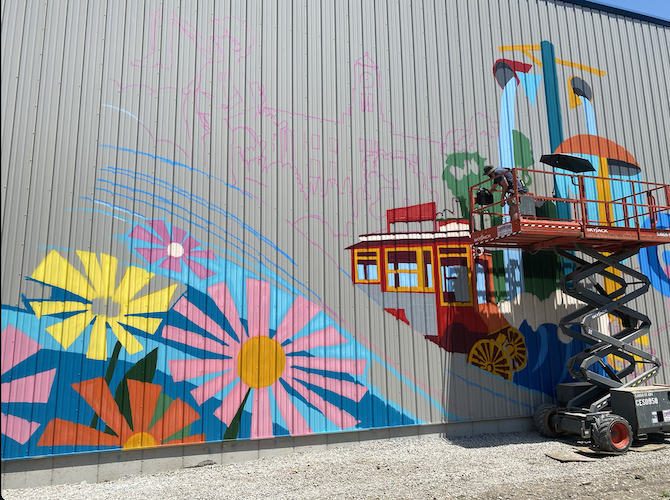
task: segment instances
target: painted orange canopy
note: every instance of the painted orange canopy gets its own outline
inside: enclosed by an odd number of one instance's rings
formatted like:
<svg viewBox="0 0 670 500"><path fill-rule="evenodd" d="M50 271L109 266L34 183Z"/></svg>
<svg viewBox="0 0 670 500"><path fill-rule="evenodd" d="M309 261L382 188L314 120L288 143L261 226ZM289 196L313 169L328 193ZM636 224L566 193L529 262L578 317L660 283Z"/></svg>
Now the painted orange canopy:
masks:
<svg viewBox="0 0 670 500"><path fill-rule="evenodd" d="M638 164L630 153L626 149L612 141L602 137L586 134L582 134L571 137L560 144L554 153L575 154L588 154L633 165L639 168Z"/></svg>

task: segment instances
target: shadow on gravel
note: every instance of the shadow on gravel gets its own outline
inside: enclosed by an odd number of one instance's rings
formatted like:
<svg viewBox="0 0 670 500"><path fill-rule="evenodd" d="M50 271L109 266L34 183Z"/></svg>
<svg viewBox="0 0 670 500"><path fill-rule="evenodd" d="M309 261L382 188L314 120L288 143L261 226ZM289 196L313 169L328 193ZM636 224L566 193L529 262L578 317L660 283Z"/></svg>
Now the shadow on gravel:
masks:
<svg viewBox="0 0 670 500"><path fill-rule="evenodd" d="M492 434L482 434L470 436L456 437L444 437L442 438L454 445L466 448L482 448L511 445L512 444L527 444L548 442L552 440L543 437L535 432L516 432L514 433Z"/></svg>
<svg viewBox="0 0 670 500"><path fill-rule="evenodd" d="M443 439L454 445L469 449L476 448L484 448L502 446L517 444L532 444L537 443L560 442L572 447L590 447L590 440L585 440L575 435L565 435L558 439L552 439L546 438L535 432L520 432L516 433L492 434L484 434L471 436L457 437L443 437ZM670 445L670 435L656 434L651 434L646 439L635 441L631 449L649 444L666 444Z"/></svg>

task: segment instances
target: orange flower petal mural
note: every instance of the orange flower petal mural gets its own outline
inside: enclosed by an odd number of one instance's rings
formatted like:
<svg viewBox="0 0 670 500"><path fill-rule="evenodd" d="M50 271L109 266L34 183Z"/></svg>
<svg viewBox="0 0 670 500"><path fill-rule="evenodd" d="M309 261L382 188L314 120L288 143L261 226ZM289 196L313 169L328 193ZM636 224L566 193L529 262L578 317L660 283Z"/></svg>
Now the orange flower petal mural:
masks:
<svg viewBox="0 0 670 500"><path fill-rule="evenodd" d="M151 427L162 388L159 385L127 379L133 428L129 426L119 409L108 386L102 377L71 385L81 395L100 417L118 436L114 436L82 424L78 424L57 418L49 422L37 446L118 446L126 449L170 443L186 443L201 442L205 440L205 435L201 434L171 439L170 438L200 418L199 414L187 404L179 399L170 402L164 414Z"/></svg>

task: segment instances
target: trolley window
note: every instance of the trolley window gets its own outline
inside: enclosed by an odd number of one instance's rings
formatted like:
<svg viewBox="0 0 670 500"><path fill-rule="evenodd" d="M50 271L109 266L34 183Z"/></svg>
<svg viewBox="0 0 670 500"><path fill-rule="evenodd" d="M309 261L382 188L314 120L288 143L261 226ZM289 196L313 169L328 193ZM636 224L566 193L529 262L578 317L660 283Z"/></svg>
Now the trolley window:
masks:
<svg viewBox="0 0 670 500"><path fill-rule="evenodd" d="M381 283L379 272L379 249L357 249L354 251L355 267L355 283Z"/></svg>
<svg viewBox="0 0 670 500"><path fill-rule="evenodd" d="M454 304L461 305L472 305L470 264L470 256L466 247L439 247L438 251L440 271L441 299L441 304L446 305Z"/></svg>
<svg viewBox="0 0 670 500"><path fill-rule="evenodd" d="M387 249L385 254L386 260L386 288L390 291L416 291L427 292L434 291L434 284L432 258L432 249L425 247L417 248L401 248Z"/></svg>

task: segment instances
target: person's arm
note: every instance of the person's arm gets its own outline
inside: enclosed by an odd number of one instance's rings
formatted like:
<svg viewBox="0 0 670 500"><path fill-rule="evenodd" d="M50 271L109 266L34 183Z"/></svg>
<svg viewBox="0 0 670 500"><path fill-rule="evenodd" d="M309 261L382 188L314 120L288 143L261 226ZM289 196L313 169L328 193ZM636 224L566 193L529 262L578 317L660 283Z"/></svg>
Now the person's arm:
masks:
<svg viewBox="0 0 670 500"><path fill-rule="evenodd" d="M493 184L490 190L492 193L496 191L497 191L500 186L500 184L499 180L495 177L491 177L492 181L493 179Z"/></svg>
<svg viewBox="0 0 670 500"><path fill-rule="evenodd" d="M502 188L502 192L505 196L508 192L509 186L509 184L505 176L502 176L501 179L500 185Z"/></svg>

